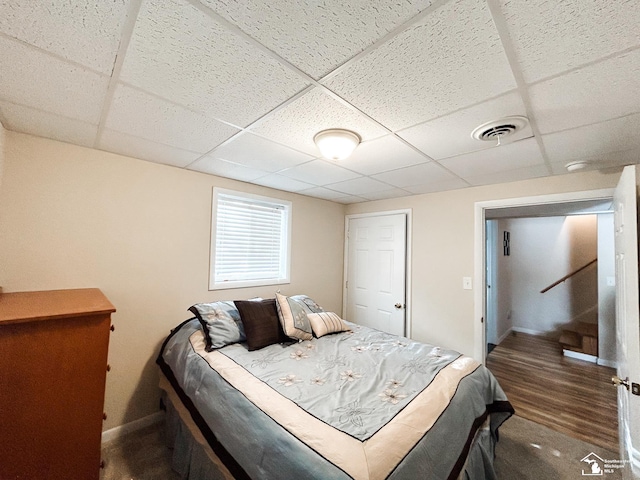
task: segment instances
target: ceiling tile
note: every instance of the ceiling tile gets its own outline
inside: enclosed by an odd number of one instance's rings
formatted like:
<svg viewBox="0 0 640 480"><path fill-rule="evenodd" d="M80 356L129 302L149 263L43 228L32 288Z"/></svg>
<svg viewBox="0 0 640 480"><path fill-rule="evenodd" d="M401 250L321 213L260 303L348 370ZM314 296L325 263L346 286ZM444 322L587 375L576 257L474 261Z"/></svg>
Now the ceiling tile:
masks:
<svg viewBox="0 0 640 480"><path fill-rule="evenodd" d="M402 188L428 183L440 182L454 180L456 177L434 162L431 162L408 167L375 175L372 177L391 185Z"/></svg>
<svg viewBox="0 0 640 480"><path fill-rule="evenodd" d="M317 186L324 186L328 184L334 183L359 177L360 175L351 171L347 170L332 163L327 162L323 160L318 159L280 172L282 175L302 181Z"/></svg>
<svg viewBox="0 0 640 480"><path fill-rule="evenodd" d="M445 4L391 40L341 71L326 82L328 87L378 121L395 131L417 124L514 89L516 85L486 3L482 0L457 0Z"/></svg>
<svg viewBox="0 0 640 480"><path fill-rule="evenodd" d="M110 74L113 68L129 3L122 0L102 0L97 2L89 0L59 1L40 1L2 0L0 4L0 32L105 74Z"/></svg>
<svg viewBox="0 0 640 480"><path fill-rule="evenodd" d="M453 156L489 148L495 146L496 141L478 141L470 135L477 126L512 115L526 116L526 110L518 93L514 92L500 97L410 128L399 132L400 136L434 159L438 160ZM533 136L532 128L528 126L514 135L504 139L503 144Z"/></svg>
<svg viewBox="0 0 640 480"><path fill-rule="evenodd" d="M303 190L296 192L308 196L329 200L333 200L344 197L344 193L335 191L324 187L315 187Z"/></svg>
<svg viewBox="0 0 640 480"><path fill-rule="evenodd" d="M508 171L521 168L545 164L536 140L531 138L489 149L440 160L441 164L457 175L465 179Z"/></svg>
<svg viewBox="0 0 640 480"><path fill-rule="evenodd" d="M151 0L145 2L142 6L122 68L121 79L138 87L213 117L241 126L245 126L271 110L307 85L299 75L286 68L264 52L224 29L221 25L190 4L179 0Z"/></svg>
<svg viewBox="0 0 640 480"><path fill-rule="evenodd" d="M389 185L374 179L367 177L361 177L353 179L327 185L326 187L346 194L365 196L365 194L371 194L383 190L388 190L390 189Z"/></svg>
<svg viewBox="0 0 640 480"><path fill-rule="evenodd" d="M573 72L530 87L530 95L538 126L542 133L547 133L606 120L640 111L640 49Z"/></svg>
<svg viewBox="0 0 640 480"><path fill-rule="evenodd" d="M0 101L0 107L1 117L6 120L5 128L17 132L21 132L92 148L97 134L97 125L90 124L23 106Z"/></svg>
<svg viewBox="0 0 640 480"><path fill-rule="evenodd" d="M528 167L494 173L479 175L466 178L468 182L475 186L484 185L489 185L499 183L505 183L525 180L548 176L549 172L545 165L536 165Z"/></svg>
<svg viewBox="0 0 640 480"><path fill-rule="evenodd" d="M262 136L317 157L319 153L313 139L317 132L330 128L342 128L352 130L359 134L363 141L369 140L383 135L387 133L384 129L354 110L347 107L327 94L320 88L315 88L288 105L270 115L266 120L260 122L249 129Z"/></svg>
<svg viewBox="0 0 640 480"><path fill-rule="evenodd" d="M572 161L584 159L588 157L593 161L599 159L606 161L610 153L634 149L640 147L640 113L596 124L542 136L542 140L550 162L562 162L567 163Z"/></svg>
<svg viewBox="0 0 640 480"><path fill-rule="evenodd" d="M501 0L501 7L509 29L509 34L526 81L531 82L556 74L640 44L638 29L640 22L640 10L636 1L576 0L551 1L547 0L531 0L523 1Z"/></svg>
<svg viewBox="0 0 640 480"><path fill-rule="evenodd" d="M239 130L181 106L171 103L157 97L136 89L119 84L114 94L106 121L106 127L118 131L159 143L194 152L205 153L221 143Z"/></svg>
<svg viewBox="0 0 640 480"><path fill-rule="evenodd" d="M250 167L254 167L264 171L274 172L313 160L314 157L297 151L255 135L245 132L236 136L227 143L215 149L210 155L214 158L218 158L244 165Z"/></svg>
<svg viewBox="0 0 640 480"><path fill-rule="evenodd" d="M584 157L580 159L588 164L585 168L578 171L602 170L606 171L610 169L626 165L631 165L640 163L640 148L634 148L629 150L617 151L594 157ZM566 170L567 161L551 162L552 173L555 175L571 173Z"/></svg>
<svg viewBox="0 0 640 480"><path fill-rule="evenodd" d="M358 0L346 2L339 0L325 0L321 2L310 2L306 0L293 0L285 5L271 0L255 0L236 2L221 0L199 0L238 26L245 32L311 76L319 78L344 62L430 5L430 0L406 0L398 2L372 2L368 0Z"/></svg>
<svg viewBox="0 0 640 480"><path fill-rule="evenodd" d="M191 152L163 144L153 142L148 140L112 130L104 129L98 144L99 149L145 160L157 163L181 167L185 167L200 157L200 153Z"/></svg>
<svg viewBox="0 0 640 480"><path fill-rule="evenodd" d="M353 196L349 195L351 196L346 196L340 197L334 200L333 201L337 203L348 204L361 203L367 201L365 198L357 196Z"/></svg>
<svg viewBox="0 0 640 480"><path fill-rule="evenodd" d="M462 189L468 187L468 183L461 179L455 177L448 180L439 181L406 187L405 189L413 194L424 194L450 190Z"/></svg>
<svg viewBox="0 0 640 480"><path fill-rule="evenodd" d="M0 71L2 75L0 85L0 99L97 125L100 117L100 113L108 87L108 77L101 76L84 68L70 64L16 41L0 36Z"/></svg>
<svg viewBox="0 0 640 480"><path fill-rule="evenodd" d="M213 159L209 155L198 160L187 167L187 169L243 181L250 182L254 181L259 178L269 174L269 172L262 171L252 168L218 159Z"/></svg>
<svg viewBox="0 0 640 480"><path fill-rule="evenodd" d="M394 198L398 198L408 196L413 194L408 191L402 189L396 188L392 188L392 189L377 191L359 195L371 201L376 200L381 200Z"/></svg>
<svg viewBox="0 0 640 480"><path fill-rule="evenodd" d="M253 181L253 183L281 190L293 192L297 192L301 190L307 190L314 186L313 185L278 174L271 174Z"/></svg>
<svg viewBox="0 0 640 480"><path fill-rule="evenodd" d="M341 165L354 171L367 175L379 173L386 171L430 161L430 159L408 146L402 141L393 135L388 135L365 142L358 146L354 152L348 159L341 161Z"/></svg>

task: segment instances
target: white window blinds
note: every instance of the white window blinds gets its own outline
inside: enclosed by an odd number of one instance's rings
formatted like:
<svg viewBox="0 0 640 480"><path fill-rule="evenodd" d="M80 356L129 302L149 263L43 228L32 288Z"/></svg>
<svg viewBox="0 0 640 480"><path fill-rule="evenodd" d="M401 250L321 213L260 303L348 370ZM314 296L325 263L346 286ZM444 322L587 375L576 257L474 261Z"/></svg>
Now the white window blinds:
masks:
<svg viewBox="0 0 640 480"><path fill-rule="evenodd" d="M212 236L212 257L211 288L225 288L282 283L289 282L289 258L290 202L214 189L214 218L212 224L214 232Z"/></svg>

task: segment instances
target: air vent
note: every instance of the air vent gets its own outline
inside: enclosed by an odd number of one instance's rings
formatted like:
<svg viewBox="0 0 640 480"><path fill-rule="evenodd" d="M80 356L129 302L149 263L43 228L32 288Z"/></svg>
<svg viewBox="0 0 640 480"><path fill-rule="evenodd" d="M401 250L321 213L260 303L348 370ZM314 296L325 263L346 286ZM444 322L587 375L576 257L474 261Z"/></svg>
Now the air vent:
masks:
<svg viewBox="0 0 640 480"><path fill-rule="evenodd" d="M498 141L498 145L500 143L501 139L512 135L526 127L528 124L528 119L523 116L509 116L501 119L485 123L474 129L471 135L474 139L485 141Z"/></svg>

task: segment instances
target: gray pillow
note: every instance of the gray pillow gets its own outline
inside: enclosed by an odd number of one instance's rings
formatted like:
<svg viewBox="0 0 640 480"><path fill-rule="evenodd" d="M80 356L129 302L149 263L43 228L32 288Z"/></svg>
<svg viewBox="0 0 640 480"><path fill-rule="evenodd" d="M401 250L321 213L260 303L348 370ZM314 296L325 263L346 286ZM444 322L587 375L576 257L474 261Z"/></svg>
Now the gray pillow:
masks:
<svg viewBox="0 0 640 480"><path fill-rule="evenodd" d="M219 301L217 302L195 304L188 309L197 317L201 324L205 334L206 346L206 351L211 351L233 343L244 342L246 338L242 322L238 310L232 301Z"/></svg>

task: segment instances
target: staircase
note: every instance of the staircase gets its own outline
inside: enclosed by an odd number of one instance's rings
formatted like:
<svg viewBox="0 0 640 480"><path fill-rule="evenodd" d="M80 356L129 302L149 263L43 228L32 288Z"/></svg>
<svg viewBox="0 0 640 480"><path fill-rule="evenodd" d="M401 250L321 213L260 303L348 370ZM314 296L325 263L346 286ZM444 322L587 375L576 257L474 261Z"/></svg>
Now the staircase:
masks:
<svg viewBox="0 0 640 480"><path fill-rule="evenodd" d="M580 322L576 324L576 325L563 330L561 335L559 341L563 349L594 356L598 356L598 325L590 323Z"/></svg>

